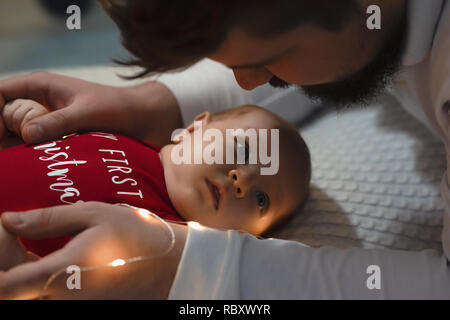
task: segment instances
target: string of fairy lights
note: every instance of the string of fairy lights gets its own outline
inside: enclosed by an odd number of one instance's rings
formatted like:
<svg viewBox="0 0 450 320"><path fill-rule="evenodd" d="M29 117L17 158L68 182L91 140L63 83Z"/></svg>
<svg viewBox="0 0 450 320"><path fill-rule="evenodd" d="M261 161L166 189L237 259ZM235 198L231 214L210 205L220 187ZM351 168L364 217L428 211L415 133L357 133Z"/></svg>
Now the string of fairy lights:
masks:
<svg viewBox="0 0 450 320"><path fill-rule="evenodd" d="M189 222L183 221L167 221L150 211L146 209L135 207L124 203L120 203L115 205L126 207L133 210L138 215L145 219L149 219L153 218L158 220L166 227L170 242L168 246L164 252L158 254L137 256L126 259L119 258L104 264L100 265L82 267L79 271L84 272L96 270L104 268L114 268L148 260L162 257L170 253L175 246L176 239L174 230L168 222L183 225L188 225L190 228L199 229L203 228L198 222L190 221ZM52 274L45 283L39 295L39 300L46 300L48 289L57 277L66 272L67 267L64 267ZM246 233L246 231L240 230L235 231ZM227 229L214 228L220 230L225 230ZM255 237L262 239L259 235Z"/></svg>
<svg viewBox="0 0 450 320"><path fill-rule="evenodd" d="M96 270L104 268L113 268L123 266L129 264L148 260L157 258L162 257L168 254L174 248L175 244L175 234L173 229L168 222L152 212L146 209L140 208L135 207L124 203L117 204L115 205L123 206L132 209L137 214L143 218L146 219L154 218L158 220L167 228L170 239L169 245L165 251L159 254L151 255L138 256L126 259L116 259L108 263L100 265L83 267L79 269L81 273L84 272ZM67 268L65 267L52 274L48 279L44 285L40 293L39 300L44 300L49 287L54 281L57 277L66 272Z"/></svg>

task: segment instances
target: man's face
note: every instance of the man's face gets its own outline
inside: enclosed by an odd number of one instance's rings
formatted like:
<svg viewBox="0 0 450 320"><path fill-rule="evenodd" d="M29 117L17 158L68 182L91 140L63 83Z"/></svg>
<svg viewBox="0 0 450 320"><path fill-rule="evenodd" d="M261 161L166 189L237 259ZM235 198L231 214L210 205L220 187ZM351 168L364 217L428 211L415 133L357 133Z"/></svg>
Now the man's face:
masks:
<svg viewBox="0 0 450 320"><path fill-rule="evenodd" d="M312 98L317 98L337 106L366 102L381 91L388 81L390 76L398 69L403 33L403 21L393 21L385 23L385 29L390 29L389 32L368 30L366 26L366 15L352 19L340 32L331 32L317 26L309 24L302 25L286 33L268 38L261 39L248 34L241 28L233 29L218 51L208 57L213 60L225 64L233 70L236 80L241 87L247 90L251 90L268 82L275 87L286 87L292 84L300 86L306 94Z"/></svg>

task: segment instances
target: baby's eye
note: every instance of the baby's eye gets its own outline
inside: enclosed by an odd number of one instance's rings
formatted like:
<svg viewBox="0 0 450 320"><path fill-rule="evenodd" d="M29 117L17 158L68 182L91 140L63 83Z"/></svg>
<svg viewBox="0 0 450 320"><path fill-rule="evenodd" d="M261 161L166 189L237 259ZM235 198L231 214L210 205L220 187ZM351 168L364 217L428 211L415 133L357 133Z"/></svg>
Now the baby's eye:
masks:
<svg viewBox="0 0 450 320"><path fill-rule="evenodd" d="M244 144L240 143L236 138L237 154L238 161L240 159L244 159L244 163L248 163L249 157L249 147L246 141ZM239 161L238 162L239 164Z"/></svg>
<svg viewBox="0 0 450 320"><path fill-rule="evenodd" d="M256 198L258 207L262 208L260 209L265 209L268 205L269 199L266 193L257 191L256 194Z"/></svg>

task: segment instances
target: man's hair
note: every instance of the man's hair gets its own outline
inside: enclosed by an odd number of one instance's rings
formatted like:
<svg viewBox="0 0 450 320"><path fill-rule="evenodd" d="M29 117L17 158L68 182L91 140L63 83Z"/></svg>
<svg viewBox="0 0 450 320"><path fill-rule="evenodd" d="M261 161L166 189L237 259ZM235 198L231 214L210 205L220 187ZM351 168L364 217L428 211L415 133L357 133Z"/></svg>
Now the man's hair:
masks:
<svg viewBox="0 0 450 320"><path fill-rule="evenodd" d="M347 22L351 16L360 11L356 0L195 0L100 0L105 10L118 26L121 32L121 40L123 45L134 57L128 60L114 60L122 65L142 67L143 71L130 78L136 78L152 74L188 67L216 51L225 40L230 29L236 26L242 27L249 35L262 38L279 34L288 31L301 24L310 23L332 31L339 31Z"/></svg>

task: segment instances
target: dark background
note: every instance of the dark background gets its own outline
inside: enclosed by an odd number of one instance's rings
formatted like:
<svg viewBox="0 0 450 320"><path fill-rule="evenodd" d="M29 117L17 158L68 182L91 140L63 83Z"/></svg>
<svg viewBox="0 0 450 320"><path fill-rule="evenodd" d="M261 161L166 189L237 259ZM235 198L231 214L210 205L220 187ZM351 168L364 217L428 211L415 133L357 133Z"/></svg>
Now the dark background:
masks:
<svg viewBox="0 0 450 320"><path fill-rule="evenodd" d="M0 0L0 73L8 73L28 70L112 64L109 58L116 57L123 57L127 54L122 48L119 41L119 32L113 23L103 11L97 1L93 0ZM81 9L81 30L68 30L66 26L66 19L70 16L66 13L67 3L80 5Z"/></svg>

